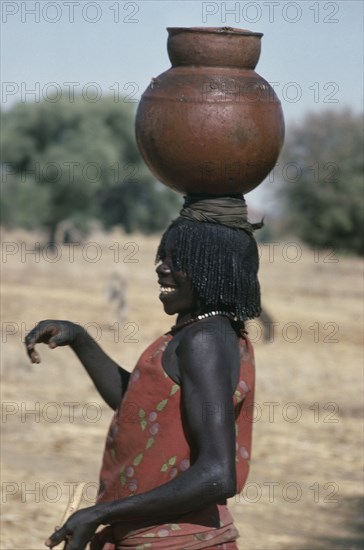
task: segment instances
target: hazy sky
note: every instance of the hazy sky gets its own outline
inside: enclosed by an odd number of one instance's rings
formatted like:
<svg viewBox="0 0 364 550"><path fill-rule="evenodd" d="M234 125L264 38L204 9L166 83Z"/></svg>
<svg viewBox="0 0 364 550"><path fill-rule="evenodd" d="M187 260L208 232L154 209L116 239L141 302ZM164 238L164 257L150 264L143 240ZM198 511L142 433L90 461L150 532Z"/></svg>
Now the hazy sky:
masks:
<svg viewBox="0 0 364 550"><path fill-rule="evenodd" d="M232 26L263 32L262 53L256 71L273 84L282 103L287 125L301 118L307 111L328 108L338 109L347 105L360 112L363 105L363 1L355 1L236 1L222 2L138 0L134 1L105 0L101 1L1 1L1 53L2 105L7 109L17 101L37 101L50 97L55 91L67 97L72 97L72 90L92 100L111 93L118 99L125 95L137 105L138 99L152 78L170 67L166 48L167 26Z"/></svg>

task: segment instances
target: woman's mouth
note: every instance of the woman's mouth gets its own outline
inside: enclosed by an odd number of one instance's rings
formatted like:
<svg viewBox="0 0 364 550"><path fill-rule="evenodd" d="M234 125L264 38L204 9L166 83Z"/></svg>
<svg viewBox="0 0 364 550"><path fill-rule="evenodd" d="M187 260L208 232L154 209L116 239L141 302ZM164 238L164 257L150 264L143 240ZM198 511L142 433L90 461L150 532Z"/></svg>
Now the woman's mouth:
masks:
<svg viewBox="0 0 364 550"><path fill-rule="evenodd" d="M176 287L174 286L164 285L160 285L160 296L166 296L172 293L176 290Z"/></svg>

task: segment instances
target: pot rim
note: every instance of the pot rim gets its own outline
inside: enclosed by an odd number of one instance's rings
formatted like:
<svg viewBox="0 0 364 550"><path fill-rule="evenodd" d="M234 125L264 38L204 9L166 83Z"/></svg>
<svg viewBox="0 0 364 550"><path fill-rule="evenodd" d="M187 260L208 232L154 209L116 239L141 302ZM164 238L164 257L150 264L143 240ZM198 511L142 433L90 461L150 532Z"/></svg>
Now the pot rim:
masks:
<svg viewBox="0 0 364 550"><path fill-rule="evenodd" d="M166 31L167 30L170 35L177 34L183 32L197 33L216 34L228 34L244 36L256 37L260 38L264 35L262 33L250 31L246 29L242 29L230 27L224 26L226 27L167 27Z"/></svg>

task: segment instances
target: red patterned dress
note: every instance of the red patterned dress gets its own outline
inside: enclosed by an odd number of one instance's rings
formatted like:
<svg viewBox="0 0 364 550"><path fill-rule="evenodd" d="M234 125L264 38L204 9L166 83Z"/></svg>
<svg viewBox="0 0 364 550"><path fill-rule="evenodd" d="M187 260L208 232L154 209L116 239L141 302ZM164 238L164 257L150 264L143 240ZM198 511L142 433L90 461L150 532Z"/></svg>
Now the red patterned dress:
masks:
<svg viewBox="0 0 364 550"><path fill-rule="evenodd" d="M106 502L129 497L149 491L169 481L190 467L190 450L181 416L181 387L167 375L163 368L161 358L172 336L167 334L158 339L143 352L129 380L129 384L118 411L114 415L107 438L100 476L100 490L98 502ZM92 550L161 550L188 550L213 549L230 550L237 549L235 541L239 534L234 525L226 503L221 502L163 524L143 526L126 522L114 523L96 535L91 546ZM243 335L240 339L240 377L234 395L236 434L236 449L237 493L242 490L248 474L252 433L252 415L255 375L253 348L247 337Z"/></svg>

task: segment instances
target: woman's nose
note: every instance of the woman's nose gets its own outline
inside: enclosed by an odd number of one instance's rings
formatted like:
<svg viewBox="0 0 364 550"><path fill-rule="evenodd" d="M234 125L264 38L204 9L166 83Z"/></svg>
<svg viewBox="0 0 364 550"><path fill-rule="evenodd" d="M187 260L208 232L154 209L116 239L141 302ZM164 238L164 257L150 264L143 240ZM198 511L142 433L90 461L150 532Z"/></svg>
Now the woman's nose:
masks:
<svg viewBox="0 0 364 550"><path fill-rule="evenodd" d="M159 275L163 275L170 274L171 272L171 270L169 266L164 262L161 263L161 264L157 266L156 271L157 274Z"/></svg>

